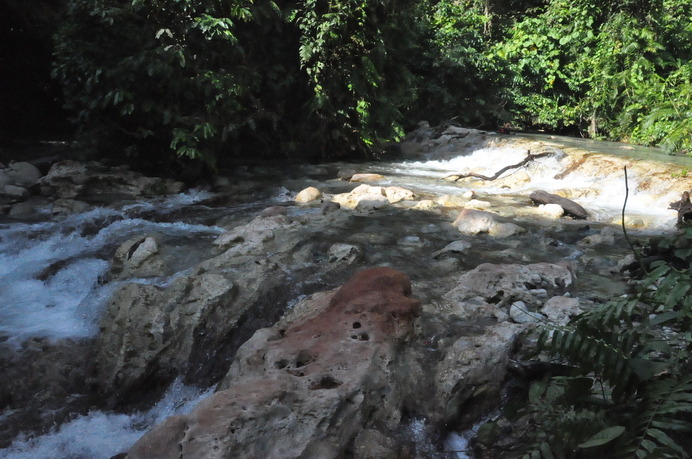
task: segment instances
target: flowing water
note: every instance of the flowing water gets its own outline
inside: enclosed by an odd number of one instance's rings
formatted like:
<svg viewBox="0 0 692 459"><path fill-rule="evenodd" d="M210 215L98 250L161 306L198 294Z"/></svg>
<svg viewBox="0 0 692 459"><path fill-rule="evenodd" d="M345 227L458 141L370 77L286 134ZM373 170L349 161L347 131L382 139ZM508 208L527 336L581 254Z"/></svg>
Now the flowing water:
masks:
<svg viewBox="0 0 692 459"><path fill-rule="evenodd" d="M188 414L200 401L214 393L212 389L203 390L195 387L187 386L176 380L169 388L163 397L150 410L128 414L107 413L100 411L95 411L66 423L50 433L33 438L20 435L9 448L0 451L0 456L15 459L64 458L77 459L109 458L127 449L152 426L161 422L173 415Z"/></svg>
<svg viewBox="0 0 692 459"><path fill-rule="evenodd" d="M197 263L213 256L211 242L228 227L244 223L266 206L279 204L289 207L289 216L318 211L314 208L293 206L291 201L297 191L311 185L332 194L350 191L357 185L333 179L340 168L355 166L346 164L329 164L317 167L304 167L289 175L275 170L254 182L252 173L236 180L259 184L240 199L198 190L166 198L104 206L62 219L27 223L0 221L0 343L8 349L21 349L30 338L52 340L90 338L98 332L98 321L109 297L120 282L145 282L165 286L175 277L186 274ZM619 220L626 191L619 167L604 175L597 170L576 171L561 179L556 172L562 169L559 157L541 158L523 169L531 179L507 186L507 182L445 181L444 177L469 171L490 175L503 167L518 163L527 155L525 146L486 147L461 154L434 155L409 161L386 161L357 165L359 172L379 173L387 177L377 185L397 185L414 191L418 196L431 198L474 190L478 199L489 202L493 211L498 210L529 230L520 243L480 237L466 260L461 261L461 269L471 269L480 262L518 262L575 260L590 256L573 242ZM187 411L210 391L182 385L178 380L152 409L126 414L109 413L96 410L75 418L44 435L33 438L28 434L15 438L10 447L0 450L0 457L17 458L42 457L105 458L127 449L146 429L170 415ZM410 268L413 260L447 245L455 232L448 223L454 216L453 211L438 213L400 209L380 211L377 218L354 217L343 234L368 246L368 263ZM176 252L172 270L158 278L108 282L104 281L114 249L133 236L159 233ZM627 215L642 220L640 234L673 230L677 215L666 206L678 198L682 189L662 187L629 195ZM575 199L591 212L589 221L545 221L535 215L528 204L529 192L536 190L581 190ZM623 291L608 279L608 269L598 265L582 274L583 285L596 282L604 295ZM622 256L626 250L623 242L600 250L600 256ZM632 191L646 178L644 171L634 168L628 180ZM450 438L447 447L465 449L467 438ZM424 435L420 419L411 422L412 435ZM688 158L682 158L677 166L692 167ZM9 414L1 413L0 422Z"/></svg>

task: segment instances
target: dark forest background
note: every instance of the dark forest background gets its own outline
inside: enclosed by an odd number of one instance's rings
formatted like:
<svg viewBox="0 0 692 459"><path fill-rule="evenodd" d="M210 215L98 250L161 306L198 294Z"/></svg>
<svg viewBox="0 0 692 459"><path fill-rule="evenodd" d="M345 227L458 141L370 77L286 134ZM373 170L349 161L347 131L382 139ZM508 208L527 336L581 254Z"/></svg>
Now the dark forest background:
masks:
<svg viewBox="0 0 692 459"><path fill-rule="evenodd" d="M307 161L351 157L374 157L423 118L433 124L450 120L466 126L493 129L510 122L513 127L660 146L673 153L688 153L692 147L692 20L691 0L382 0L378 1L188 0L5 0L0 22L0 134L6 139L74 139L74 152L85 158L113 158L143 169L174 168L193 160L213 169L228 162L261 158Z"/></svg>

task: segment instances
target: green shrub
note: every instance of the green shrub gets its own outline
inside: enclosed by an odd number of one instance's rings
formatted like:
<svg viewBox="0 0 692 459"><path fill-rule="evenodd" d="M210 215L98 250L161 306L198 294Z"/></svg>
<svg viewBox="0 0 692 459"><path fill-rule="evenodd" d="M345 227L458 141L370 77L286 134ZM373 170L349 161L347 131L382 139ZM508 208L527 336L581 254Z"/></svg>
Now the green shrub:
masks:
<svg viewBox="0 0 692 459"><path fill-rule="evenodd" d="M530 433L532 449L524 457L673 457L687 457L692 444L689 434L692 430L692 368L689 353L692 348L692 295L688 294L692 288L692 228L675 238L667 240L657 246L669 245L673 255L668 262L659 261L637 286L636 293L613 300L582 314L565 327L545 327L539 339L539 348L558 362L573 367L569 375L548 377L532 385L529 392L529 404L524 413L536 424Z"/></svg>

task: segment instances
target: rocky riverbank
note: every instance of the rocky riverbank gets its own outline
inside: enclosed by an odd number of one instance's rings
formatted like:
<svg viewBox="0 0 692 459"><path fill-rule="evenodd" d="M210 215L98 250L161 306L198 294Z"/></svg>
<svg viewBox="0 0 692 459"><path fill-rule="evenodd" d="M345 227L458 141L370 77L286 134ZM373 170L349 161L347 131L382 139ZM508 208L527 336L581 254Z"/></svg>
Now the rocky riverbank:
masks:
<svg viewBox="0 0 692 459"><path fill-rule="evenodd" d="M95 282L110 289L98 312L90 312L96 333L87 336L54 338L48 335L16 338L6 328L0 365L7 376L2 383L2 446L8 446L19 431L40 432L93 409L129 412L150 406L176 378L201 387L217 386L216 392L187 415L173 417L144 435L136 444L98 453L104 458L119 452L131 457L427 457L444 454L441 438L449 431L469 427L501 404L526 332L540 322L563 323L591 305L625 289L620 270L627 262L627 247L619 231L620 185L609 188L625 165L631 173L631 198L637 211L626 216L629 228L647 231L673 230L677 214L664 208L692 186L692 178L676 174L675 166L558 147L547 143L453 127L437 130L423 126L398 147L400 159L365 165L332 164L283 170L247 169L216 178L208 195L193 203L167 205L166 197L183 191L183 185L93 163L57 162L44 176L17 162L0 170L5 228L45 221L61 222L112 209L79 229L87 244L107 233L109 238L89 253L107 266ZM55 283L76 260L73 254L55 257L30 276L38 283ZM561 201L537 205L530 196L538 188L581 206L586 218L574 218L574 207ZM489 175L526 158L526 151L549 153L490 181L459 175ZM456 165L480 152L484 170L455 170ZM409 431L412 422L424 420L426 443ZM8 277L28 267L5 270ZM47 231L33 224L26 231Z"/></svg>

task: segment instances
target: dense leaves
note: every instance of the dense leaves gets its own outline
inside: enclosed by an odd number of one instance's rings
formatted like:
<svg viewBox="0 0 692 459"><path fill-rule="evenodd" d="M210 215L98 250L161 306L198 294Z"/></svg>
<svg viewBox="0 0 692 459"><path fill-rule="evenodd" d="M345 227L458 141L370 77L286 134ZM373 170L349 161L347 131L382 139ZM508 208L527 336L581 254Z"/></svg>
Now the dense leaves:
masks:
<svg viewBox="0 0 692 459"><path fill-rule="evenodd" d="M212 166L220 152L232 150L235 146L230 139L244 139L250 155L257 144L280 130L278 119L290 115L293 90L290 73L297 70L297 61L290 57L290 45L297 40L289 34L269 48L261 38L280 33L284 22L283 13L276 4L268 1L253 3L238 1L220 3L176 0L100 2L72 0L66 24L57 38L55 75L62 81L68 103L75 112L85 141L94 142L99 150L111 147L116 155L121 149L138 158L155 158L169 148L180 157L201 159ZM257 136L258 128L266 130Z"/></svg>
<svg viewBox="0 0 692 459"><path fill-rule="evenodd" d="M626 140L647 144L661 144L671 151L689 150L692 145L689 116L691 110L689 61L692 48L692 28L689 21L692 5L688 0L610 1L583 0L579 1L552 0L529 16L514 23L505 39L497 44L496 51L510 69L515 105L515 121L527 126L540 125L555 129L570 127L580 133L594 137Z"/></svg>
<svg viewBox="0 0 692 459"><path fill-rule="evenodd" d="M111 148L116 156L120 150L137 158L155 160L171 149L179 158L198 159L213 167L217 161L235 157L285 157L293 154L303 159L372 153L377 145L402 135L400 109L412 100L413 77L405 64L414 36L404 2L308 1L301 2L160 0L151 2L124 0L114 2L70 0L68 17L57 39L55 75L63 85L68 105L76 114L84 145L100 149Z"/></svg>
<svg viewBox="0 0 692 459"><path fill-rule="evenodd" d="M404 129L425 118L433 124L452 119L465 125L490 128L509 122L519 127L540 128L662 146L675 153L692 149L692 64L692 2L688 0L380 0L372 2L353 0L93 0L43 0L38 3L9 2L17 18L43 17L44 5L51 11L51 28L36 27L37 32L59 27L54 39L53 75L79 130L79 144L87 155L114 157L148 167L192 160L213 167L220 162L263 157L309 159L376 155L390 141L400 139ZM20 49L2 55L5 62L20 57ZM45 48L48 32L35 33Z"/></svg>

